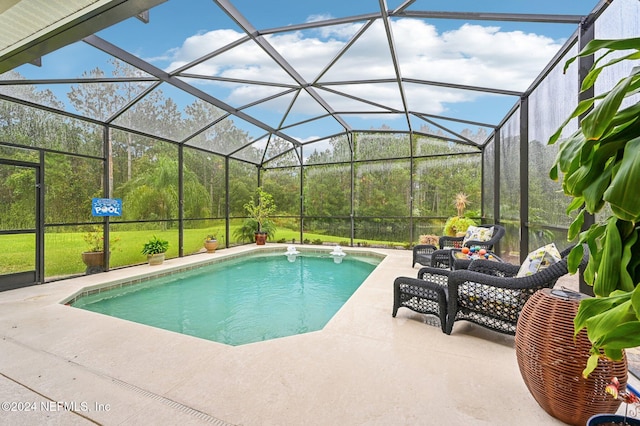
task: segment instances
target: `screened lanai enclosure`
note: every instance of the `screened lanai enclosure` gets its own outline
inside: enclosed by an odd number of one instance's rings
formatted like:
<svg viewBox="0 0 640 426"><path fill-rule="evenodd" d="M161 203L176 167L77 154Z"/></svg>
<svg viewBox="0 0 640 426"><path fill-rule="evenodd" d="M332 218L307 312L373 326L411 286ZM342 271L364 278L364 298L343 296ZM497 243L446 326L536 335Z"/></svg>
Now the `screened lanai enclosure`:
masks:
<svg viewBox="0 0 640 426"><path fill-rule="evenodd" d="M2 3L0 10L0 247L0 288L8 289L90 272L82 261L81 252L104 245L104 270L143 263L142 244L155 235L169 241L168 258L199 253L205 236L214 233L222 248L251 242L237 233L247 215L244 206L258 187L272 194L277 208L273 218L277 231L271 243L337 244L408 249L424 234L441 235L445 219L456 214L454 196L461 192L469 197L467 213L481 223L501 223L508 231L497 250L502 257L517 262L532 249L551 241L566 248L568 199L548 176L557 148L546 141L578 104L580 80L594 58L581 58L563 73L564 64L592 39L635 37L640 33L640 4L637 0L540 2L388 0L347 2L216 0L61 1L15 0ZM607 69L594 91L605 91L630 70L624 65ZM95 200L121 202L117 215L96 215ZM578 127L577 121L566 128L567 135Z"/></svg>

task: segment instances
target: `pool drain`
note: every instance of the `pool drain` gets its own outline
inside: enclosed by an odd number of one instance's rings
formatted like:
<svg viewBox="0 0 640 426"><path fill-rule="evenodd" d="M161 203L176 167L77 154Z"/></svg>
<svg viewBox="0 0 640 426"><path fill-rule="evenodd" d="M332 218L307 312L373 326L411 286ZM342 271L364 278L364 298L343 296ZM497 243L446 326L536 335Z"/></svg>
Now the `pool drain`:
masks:
<svg viewBox="0 0 640 426"><path fill-rule="evenodd" d="M164 404L187 414L189 414L199 419L218 426L234 426L234 425L212 416L208 414L185 405L173 400L154 393L150 392L128 383L111 377L112 382L146 397L160 402Z"/></svg>

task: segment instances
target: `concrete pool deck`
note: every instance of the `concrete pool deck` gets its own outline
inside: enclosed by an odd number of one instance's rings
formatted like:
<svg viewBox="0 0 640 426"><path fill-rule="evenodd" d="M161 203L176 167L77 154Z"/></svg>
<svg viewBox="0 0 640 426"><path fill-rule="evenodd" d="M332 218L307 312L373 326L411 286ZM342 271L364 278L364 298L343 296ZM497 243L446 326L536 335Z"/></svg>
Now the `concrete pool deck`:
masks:
<svg viewBox="0 0 640 426"><path fill-rule="evenodd" d="M387 256L322 331L234 347L65 306L61 302L86 287L252 250L256 246L245 246L165 261L162 266L138 266L0 293L0 400L2 404L1 425L169 424L192 425L409 425L420 424L527 425L558 425L563 423L548 415L533 399L520 376L512 337L501 335L467 322L458 322L450 336L443 334L433 320L404 308L392 319L393 281L397 276L415 276L419 267L411 268L411 251L370 249ZM571 276L562 284L571 287L574 281Z"/></svg>

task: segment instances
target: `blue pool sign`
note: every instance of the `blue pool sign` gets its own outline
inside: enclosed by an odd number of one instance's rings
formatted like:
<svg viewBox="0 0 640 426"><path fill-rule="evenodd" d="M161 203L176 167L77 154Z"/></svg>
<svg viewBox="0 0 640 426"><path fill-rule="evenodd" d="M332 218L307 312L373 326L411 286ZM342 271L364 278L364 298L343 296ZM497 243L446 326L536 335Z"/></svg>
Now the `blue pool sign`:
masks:
<svg viewBox="0 0 640 426"><path fill-rule="evenodd" d="M122 199L100 198L92 198L92 212L93 216L121 216L122 212Z"/></svg>

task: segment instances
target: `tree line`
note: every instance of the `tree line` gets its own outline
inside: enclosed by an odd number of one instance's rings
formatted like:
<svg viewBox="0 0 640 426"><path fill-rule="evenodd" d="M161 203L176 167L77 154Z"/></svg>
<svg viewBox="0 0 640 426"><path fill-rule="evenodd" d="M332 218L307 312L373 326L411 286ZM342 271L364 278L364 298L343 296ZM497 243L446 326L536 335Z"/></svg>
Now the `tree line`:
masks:
<svg viewBox="0 0 640 426"><path fill-rule="evenodd" d="M58 224L91 222L90 198L103 196L106 186L114 198L123 198L123 221L177 219L180 203L178 191L178 144L169 141L185 142L183 151L184 209L186 219L223 218L226 214L225 157L214 152L231 153L242 149L241 160L230 158L229 163L229 210L231 218L245 216L243 206L254 191L260 172L264 188L273 195L280 216L299 216L301 193L303 214L310 217L349 217L352 213L358 217L448 216L455 213L453 198L458 191L468 193L472 210L481 210L481 155L478 149L446 140L446 135L425 125L420 131L437 137L394 133L385 128L330 138L321 148L315 148L305 156L302 170L297 152L288 141L273 137L265 149L252 146L247 132L235 126L231 119L222 119L224 112L198 98L181 110L175 101L163 94L161 87L150 91L150 81L124 81L129 77L139 77L141 72L114 60L111 77L123 80L72 84L64 100L58 99L52 90L25 84L0 86L0 93L57 110L71 109L81 115L114 124L107 135L109 158L105 163L105 133L102 125L23 104L0 99L0 142L20 146L45 149L45 224ZM32 179L24 169L0 168L0 224L2 229L16 229L33 223ZM0 146L0 157L37 163L35 152L10 146ZM486 138L485 129L462 131L463 136L476 141ZM82 75L87 78L105 78L105 72L96 68ZM0 78L20 81L23 77L10 71ZM267 160L262 166L256 165L266 156ZM132 104L124 113L121 107ZM123 128L146 133L142 135Z"/></svg>

